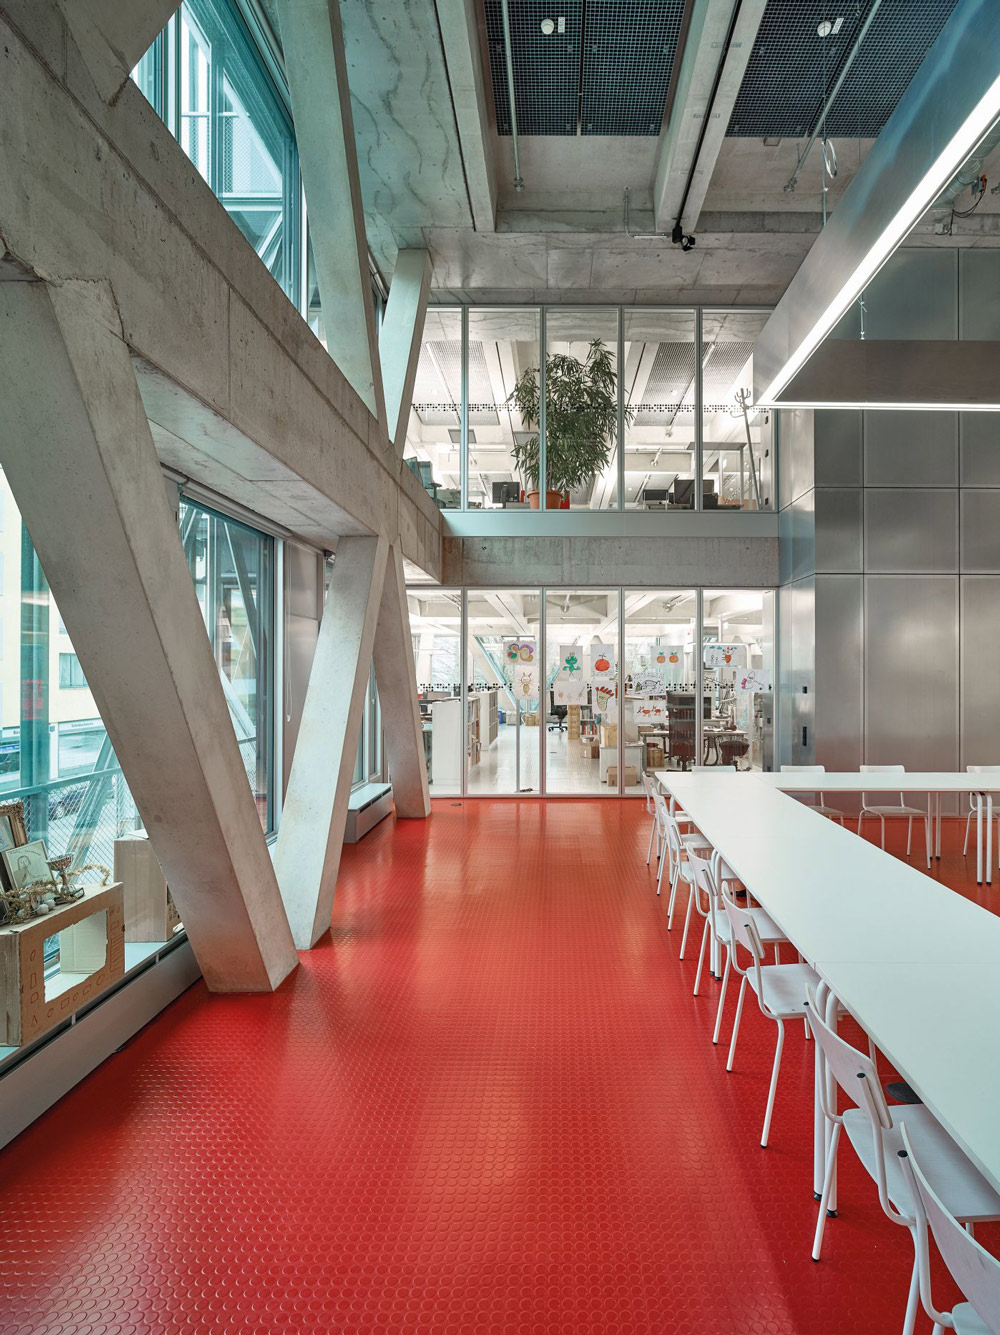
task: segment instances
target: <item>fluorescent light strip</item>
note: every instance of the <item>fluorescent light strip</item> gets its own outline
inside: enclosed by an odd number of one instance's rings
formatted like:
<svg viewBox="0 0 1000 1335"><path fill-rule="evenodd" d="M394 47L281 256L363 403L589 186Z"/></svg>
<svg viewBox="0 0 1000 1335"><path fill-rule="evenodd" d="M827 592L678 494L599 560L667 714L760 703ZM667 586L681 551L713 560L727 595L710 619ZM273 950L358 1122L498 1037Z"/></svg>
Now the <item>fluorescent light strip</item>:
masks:
<svg viewBox="0 0 1000 1335"><path fill-rule="evenodd" d="M1000 412L1000 403L956 403L900 401L891 402L839 401L830 402L813 400L801 401L788 401L782 400L766 407L780 410L791 409L823 409L894 410L899 411L910 410L933 411L982 412Z"/></svg>
<svg viewBox="0 0 1000 1335"><path fill-rule="evenodd" d="M777 402L776 397L809 358L858 295L871 280L923 214L957 173L970 153L995 124L1000 114L1000 76L998 76L942 151L830 303L822 315L769 385L758 402L757 407L826 406L817 404L795 405ZM916 407L921 405L900 404L884 406Z"/></svg>

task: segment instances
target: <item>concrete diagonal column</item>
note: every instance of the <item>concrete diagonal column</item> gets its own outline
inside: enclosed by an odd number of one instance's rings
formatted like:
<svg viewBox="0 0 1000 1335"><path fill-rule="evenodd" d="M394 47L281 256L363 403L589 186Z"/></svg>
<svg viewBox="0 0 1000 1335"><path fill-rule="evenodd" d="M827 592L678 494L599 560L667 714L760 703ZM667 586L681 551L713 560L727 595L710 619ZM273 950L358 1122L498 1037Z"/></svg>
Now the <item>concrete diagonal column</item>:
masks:
<svg viewBox="0 0 1000 1335"><path fill-rule="evenodd" d="M0 458L127 780L168 881L206 981L216 992L274 989L298 961L164 482L109 284L93 282L2 281L0 285Z"/></svg>
<svg viewBox="0 0 1000 1335"><path fill-rule="evenodd" d="M327 601L320 627L282 812L281 825L275 851L275 869L296 945L301 949L311 948L329 928L346 824L355 760L359 742L389 545L385 537L342 537L338 543Z"/></svg>
<svg viewBox="0 0 1000 1335"><path fill-rule="evenodd" d="M406 249L398 252L385 313L379 337L379 349L385 398L387 432L398 457L402 460L429 292L431 265L429 253L423 249Z"/></svg>
<svg viewBox="0 0 1000 1335"><path fill-rule="evenodd" d="M339 6L339 0L278 0L279 24L308 213L328 350L337 366L377 420L384 425L385 415L358 164Z"/></svg>
<svg viewBox="0 0 1000 1335"><path fill-rule="evenodd" d="M373 652L374 667L382 717L384 744L391 774L396 813L401 818L426 818L430 813L429 792L418 701L412 638L407 605L402 555L397 547L393 547L386 570Z"/></svg>

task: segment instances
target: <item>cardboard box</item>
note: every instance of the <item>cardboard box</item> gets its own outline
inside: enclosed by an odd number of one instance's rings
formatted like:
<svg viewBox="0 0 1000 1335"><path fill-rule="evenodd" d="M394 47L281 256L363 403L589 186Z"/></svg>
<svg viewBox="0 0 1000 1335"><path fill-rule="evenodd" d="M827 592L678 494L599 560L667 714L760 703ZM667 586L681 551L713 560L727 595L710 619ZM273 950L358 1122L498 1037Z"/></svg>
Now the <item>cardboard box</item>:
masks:
<svg viewBox="0 0 1000 1335"><path fill-rule="evenodd" d="M522 717L522 726L538 726L538 713L525 713Z"/></svg>
<svg viewBox="0 0 1000 1335"><path fill-rule="evenodd" d="M617 747L617 724L600 724L600 745L604 747Z"/></svg>
<svg viewBox="0 0 1000 1335"><path fill-rule="evenodd" d="M590 737L582 740L581 745L583 758L590 760L594 760L599 759L600 750L598 742Z"/></svg>
<svg viewBox="0 0 1000 1335"><path fill-rule="evenodd" d="M636 786L639 782L637 769L632 766L625 766L625 787L631 787ZM609 766L607 772L607 780L608 786L617 787L618 781L618 766Z"/></svg>
<svg viewBox="0 0 1000 1335"><path fill-rule="evenodd" d="M665 757L663 747L659 744L647 743L646 748L646 769L660 769L664 768Z"/></svg>

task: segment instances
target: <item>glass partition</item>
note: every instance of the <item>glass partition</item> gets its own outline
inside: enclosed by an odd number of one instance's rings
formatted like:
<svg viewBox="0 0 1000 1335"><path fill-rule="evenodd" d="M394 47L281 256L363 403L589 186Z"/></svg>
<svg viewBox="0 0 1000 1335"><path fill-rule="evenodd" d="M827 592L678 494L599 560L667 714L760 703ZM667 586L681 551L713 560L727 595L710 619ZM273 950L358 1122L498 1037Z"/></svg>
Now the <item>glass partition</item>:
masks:
<svg viewBox="0 0 1000 1335"><path fill-rule="evenodd" d="M772 506L772 466L768 414L759 413L747 404L752 392L752 356L756 338L768 317L769 311L705 311L702 316L703 484L706 508L769 510Z"/></svg>
<svg viewBox="0 0 1000 1335"><path fill-rule="evenodd" d="M545 433L548 488L547 508L617 509L618 363L618 308L605 306L587 308L551 307L546 309L546 408Z"/></svg>
<svg viewBox="0 0 1000 1335"><path fill-rule="evenodd" d="M443 509L460 507L461 498L462 314L458 308L429 308L426 315L405 439L404 459L432 498Z"/></svg>
<svg viewBox="0 0 1000 1335"><path fill-rule="evenodd" d="M706 590L704 594L703 627L703 680L705 696L704 743L701 763L757 770L772 769L773 741L773 591L728 591Z"/></svg>
<svg viewBox="0 0 1000 1335"><path fill-rule="evenodd" d="M625 507L644 510L694 509L695 480L696 420L695 313L694 309L631 308L624 312L624 362L623 389L626 412L625 437Z"/></svg>
<svg viewBox="0 0 1000 1335"><path fill-rule="evenodd" d="M618 795L618 758L615 693L617 688L619 595L617 590L546 590L546 790L549 794Z"/></svg>
<svg viewBox="0 0 1000 1335"><path fill-rule="evenodd" d="M694 590L625 591L624 648L623 652L625 744L634 748L635 768L652 772L666 768L687 769L695 758L696 727L695 722L697 598ZM625 791L635 791L634 782Z"/></svg>
<svg viewBox="0 0 1000 1335"><path fill-rule="evenodd" d="M461 702L461 645L462 597L460 592L434 589L409 589L407 598L412 638L425 758L431 797L461 794L464 760L464 729Z"/></svg>
<svg viewBox="0 0 1000 1335"><path fill-rule="evenodd" d="M469 590L467 597L468 618L467 641L467 792L474 795L537 794L540 789L539 747L545 730L545 710L539 706L542 698L538 590Z"/></svg>
<svg viewBox="0 0 1000 1335"><path fill-rule="evenodd" d="M538 383L540 314L537 307L499 309L476 307L468 309L469 344L468 363L468 505L470 509L538 507L538 428L537 391L532 414L531 386Z"/></svg>

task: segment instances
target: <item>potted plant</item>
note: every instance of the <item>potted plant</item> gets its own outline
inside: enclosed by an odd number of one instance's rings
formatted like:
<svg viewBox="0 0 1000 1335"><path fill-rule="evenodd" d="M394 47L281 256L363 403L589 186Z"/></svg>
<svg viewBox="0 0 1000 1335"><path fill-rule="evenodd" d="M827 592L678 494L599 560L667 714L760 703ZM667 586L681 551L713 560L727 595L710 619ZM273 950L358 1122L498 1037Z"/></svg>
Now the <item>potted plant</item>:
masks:
<svg viewBox="0 0 1000 1335"><path fill-rule="evenodd" d="M564 354L552 354L545 361L546 401L546 508L560 508L567 493L584 485L609 464L617 428L617 378L611 352L600 338L591 341L585 362ZM520 377L508 399L508 405L516 409L527 429L539 427L539 367L528 367ZM530 508L539 508L539 437L537 433L525 441L514 444L512 452L517 467L525 481ZM625 406L625 421L632 421L635 409Z"/></svg>

